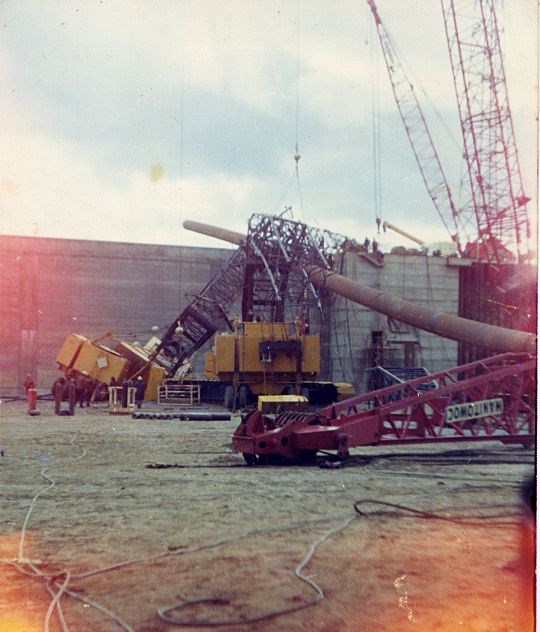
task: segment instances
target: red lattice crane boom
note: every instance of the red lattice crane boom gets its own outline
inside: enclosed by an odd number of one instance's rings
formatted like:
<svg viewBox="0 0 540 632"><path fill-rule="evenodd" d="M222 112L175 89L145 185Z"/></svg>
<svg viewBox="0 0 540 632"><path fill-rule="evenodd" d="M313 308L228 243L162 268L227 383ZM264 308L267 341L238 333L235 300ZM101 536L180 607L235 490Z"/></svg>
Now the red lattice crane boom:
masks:
<svg viewBox="0 0 540 632"><path fill-rule="evenodd" d="M464 254L460 240L460 214L453 200L451 191L424 115L413 87L400 60L395 46L379 14L374 0L367 0L369 6L372 11L391 84L394 97L412 149L427 191L439 215L459 253Z"/></svg>
<svg viewBox="0 0 540 632"><path fill-rule="evenodd" d="M509 104L500 41L493 0L441 0L461 123L467 174L462 188L468 201L461 207L457 208L425 118L412 85L399 58L394 44L382 21L374 0L367 0L373 15L396 103L426 188L459 253L473 258L500 263L524 260L527 254L530 231L526 205L529 199L524 192Z"/></svg>
<svg viewBox="0 0 540 632"><path fill-rule="evenodd" d="M528 254L530 231L527 204L530 200L524 192L509 102L501 45L494 0L441 0L449 51L462 131L470 200L460 211L462 225L473 228L469 254L486 260L500 262L525 259Z"/></svg>
<svg viewBox="0 0 540 632"><path fill-rule="evenodd" d="M529 446L534 444L535 437L536 383L535 377L536 359L527 354L503 354L490 358L373 391L312 412L284 412L273 418L264 415L257 410L247 413L231 438L233 450L243 454L247 464L271 462L276 459L300 460L314 457L319 450L336 451L338 459L347 457L349 448L368 445L483 441L492 440Z"/></svg>

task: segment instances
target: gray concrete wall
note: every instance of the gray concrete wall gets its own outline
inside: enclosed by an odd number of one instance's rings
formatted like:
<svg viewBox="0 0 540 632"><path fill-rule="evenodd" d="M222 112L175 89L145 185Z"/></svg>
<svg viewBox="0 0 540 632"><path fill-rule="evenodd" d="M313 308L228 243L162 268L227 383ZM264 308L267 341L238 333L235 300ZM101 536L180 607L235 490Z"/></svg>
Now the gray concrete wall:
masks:
<svg viewBox="0 0 540 632"><path fill-rule="evenodd" d="M404 343L417 341L416 363L420 366L425 366L431 373L457 365L457 343L411 327L404 327L404 332L394 332L388 318L341 297L334 297L331 312L332 322L330 338L329 370L334 380L352 382L360 393L367 389L371 332L376 330L383 331L385 351L385 363L403 365L404 357ZM402 298L416 302L438 311L457 315L459 287L459 275L457 269L448 266L446 258L418 255L385 254L383 268L376 267L353 252L348 252L344 261L342 273L349 278L365 286L376 288Z"/></svg>

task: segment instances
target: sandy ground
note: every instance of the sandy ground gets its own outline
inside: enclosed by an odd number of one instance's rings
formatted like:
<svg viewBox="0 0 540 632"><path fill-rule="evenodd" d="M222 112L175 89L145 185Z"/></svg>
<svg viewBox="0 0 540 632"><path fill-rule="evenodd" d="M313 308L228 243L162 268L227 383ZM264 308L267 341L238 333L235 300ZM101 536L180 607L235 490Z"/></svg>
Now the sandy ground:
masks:
<svg viewBox="0 0 540 632"><path fill-rule="evenodd" d="M64 583L67 590L60 599L64 630L90 632L129 629L139 632L166 631L180 628L159 618L158 611L186 600L207 600L168 612L170 618L187 621L231 622L225 630L424 632L521 632L530 628L531 578L523 561L528 533L520 508L520 483L534 471L534 451L492 442L356 449L348 466L333 471L312 466L245 466L242 456L230 452L230 436L239 421L134 420L127 416L110 416L103 404L77 411L75 418L53 416L51 402L39 402L40 417L28 416L24 402L0 403L0 488L0 632L62 631L62 623L46 585L48 574L53 595ZM373 504L361 504L368 515L356 515L353 504L359 499L386 501L457 518L462 522L449 522ZM158 469L146 467L154 462L176 466ZM5 562L20 561L19 570ZM290 611L280 615L266 617L274 611ZM301 608L322 595L318 603ZM202 629L189 624L185 630ZM103 572L80 576L102 568Z"/></svg>

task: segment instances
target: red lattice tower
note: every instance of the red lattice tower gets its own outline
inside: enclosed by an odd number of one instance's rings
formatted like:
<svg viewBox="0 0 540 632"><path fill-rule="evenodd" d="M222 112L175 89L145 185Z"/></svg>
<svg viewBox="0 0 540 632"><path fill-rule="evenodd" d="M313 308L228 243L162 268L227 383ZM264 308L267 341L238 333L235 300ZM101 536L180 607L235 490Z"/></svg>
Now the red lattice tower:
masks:
<svg viewBox="0 0 540 632"><path fill-rule="evenodd" d="M462 184L462 192L469 191L470 198L460 209L460 238L469 240L468 254L476 258L497 262L524 260L528 256L530 232L527 204L530 200L524 192L510 108L494 0L441 0L461 125L467 173Z"/></svg>

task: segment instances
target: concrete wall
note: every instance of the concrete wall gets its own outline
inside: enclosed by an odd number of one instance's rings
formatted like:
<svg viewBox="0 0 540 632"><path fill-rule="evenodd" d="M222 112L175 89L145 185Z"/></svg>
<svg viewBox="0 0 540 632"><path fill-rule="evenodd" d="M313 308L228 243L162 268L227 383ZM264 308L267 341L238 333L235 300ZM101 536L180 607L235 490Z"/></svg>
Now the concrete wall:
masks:
<svg viewBox="0 0 540 632"><path fill-rule="evenodd" d="M194 294L200 291L231 255L231 250L187 247L146 245L9 236L0 236L0 395L6 396L22 385L25 373L32 372L39 386L47 389L57 375L55 359L63 339L70 333L75 332L93 338L109 331L125 339L145 342L150 338L153 324L164 328L176 317Z"/></svg>

